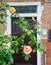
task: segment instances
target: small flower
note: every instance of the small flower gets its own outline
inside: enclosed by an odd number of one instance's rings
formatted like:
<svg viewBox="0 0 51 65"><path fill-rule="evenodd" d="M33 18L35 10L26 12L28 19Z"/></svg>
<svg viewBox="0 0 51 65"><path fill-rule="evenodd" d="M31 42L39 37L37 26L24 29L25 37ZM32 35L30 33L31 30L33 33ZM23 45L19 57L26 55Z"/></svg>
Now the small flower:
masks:
<svg viewBox="0 0 51 65"><path fill-rule="evenodd" d="M3 43L2 46L7 47L7 44L5 43Z"/></svg>
<svg viewBox="0 0 51 65"><path fill-rule="evenodd" d="M16 9L14 7L10 7L9 12L12 14L16 12Z"/></svg>
<svg viewBox="0 0 51 65"><path fill-rule="evenodd" d="M11 46L10 41L7 45L8 48L12 47Z"/></svg>
<svg viewBox="0 0 51 65"><path fill-rule="evenodd" d="M5 29L4 35L7 36L8 36L8 33Z"/></svg>
<svg viewBox="0 0 51 65"><path fill-rule="evenodd" d="M39 21L37 21L37 25L40 25L43 24Z"/></svg>
<svg viewBox="0 0 51 65"><path fill-rule="evenodd" d="M29 46L24 46L23 52L26 54L30 54L32 52L32 48Z"/></svg>

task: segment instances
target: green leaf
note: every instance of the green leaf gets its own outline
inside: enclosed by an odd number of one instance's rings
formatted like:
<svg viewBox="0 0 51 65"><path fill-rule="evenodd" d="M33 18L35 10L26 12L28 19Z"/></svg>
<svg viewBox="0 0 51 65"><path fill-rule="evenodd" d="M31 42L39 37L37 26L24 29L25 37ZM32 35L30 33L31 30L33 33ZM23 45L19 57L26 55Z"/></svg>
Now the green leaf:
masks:
<svg viewBox="0 0 51 65"><path fill-rule="evenodd" d="M3 0L0 0L1 3Z"/></svg>
<svg viewBox="0 0 51 65"><path fill-rule="evenodd" d="M35 17L32 17L32 19L35 23L36 20Z"/></svg>
<svg viewBox="0 0 51 65"><path fill-rule="evenodd" d="M25 61L28 61L30 58L30 53L29 55L25 55Z"/></svg>
<svg viewBox="0 0 51 65"><path fill-rule="evenodd" d="M37 50L38 49L33 49L33 53L35 53Z"/></svg>
<svg viewBox="0 0 51 65"><path fill-rule="evenodd" d="M18 25L19 23L20 22L16 21L12 23L15 25Z"/></svg>
<svg viewBox="0 0 51 65"><path fill-rule="evenodd" d="M4 21L0 21L0 24L8 24Z"/></svg>
<svg viewBox="0 0 51 65"><path fill-rule="evenodd" d="M30 35L31 33L31 31L28 31L27 34Z"/></svg>
<svg viewBox="0 0 51 65"><path fill-rule="evenodd" d="M16 52L18 55L19 48L16 48Z"/></svg>
<svg viewBox="0 0 51 65"><path fill-rule="evenodd" d="M2 18L5 17L9 16L8 15L4 13L5 14L0 14L1 19Z"/></svg>
<svg viewBox="0 0 51 65"><path fill-rule="evenodd" d="M40 36L42 33L41 31L37 31L37 32Z"/></svg>
<svg viewBox="0 0 51 65"><path fill-rule="evenodd" d="M2 43L2 41L0 41L0 46Z"/></svg>
<svg viewBox="0 0 51 65"><path fill-rule="evenodd" d="M4 3L1 8L2 10L6 10L10 8L10 5L6 3Z"/></svg>
<svg viewBox="0 0 51 65"><path fill-rule="evenodd" d="M25 60L28 61L29 59L29 57L27 56L25 56Z"/></svg>

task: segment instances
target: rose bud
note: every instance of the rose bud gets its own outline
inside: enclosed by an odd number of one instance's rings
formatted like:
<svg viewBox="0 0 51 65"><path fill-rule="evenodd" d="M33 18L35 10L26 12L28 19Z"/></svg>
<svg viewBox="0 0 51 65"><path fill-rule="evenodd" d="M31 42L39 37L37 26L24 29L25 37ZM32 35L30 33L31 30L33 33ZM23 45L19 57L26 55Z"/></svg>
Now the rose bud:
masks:
<svg viewBox="0 0 51 65"><path fill-rule="evenodd" d="M7 36L8 36L8 33L5 29L4 35Z"/></svg>

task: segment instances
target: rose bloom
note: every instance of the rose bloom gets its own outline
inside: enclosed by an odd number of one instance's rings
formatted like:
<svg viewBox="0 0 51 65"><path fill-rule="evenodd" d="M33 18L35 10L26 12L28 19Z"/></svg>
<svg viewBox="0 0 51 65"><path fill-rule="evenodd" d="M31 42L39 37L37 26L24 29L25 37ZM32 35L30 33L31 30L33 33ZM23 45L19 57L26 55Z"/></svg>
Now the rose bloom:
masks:
<svg viewBox="0 0 51 65"><path fill-rule="evenodd" d="M16 12L16 9L14 7L10 7L9 12L12 14Z"/></svg>
<svg viewBox="0 0 51 65"><path fill-rule="evenodd" d="M7 47L7 44L5 43L3 43L2 46Z"/></svg>
<svg viewBox="0 0 51 65"><path fill-rule="evenodd" d="M24 46L23 52L26 54L30 54L32 52L32 48L29 46Z"/></svg>
<svg viewBox="0 0 51 65"><path fill-rule="evenodd" d="M5 29L4 35L7 36L8 36L8 33Z"/></svg>
<svg viewBox="0 0 51 65"><path fill-rule="evenodd" d="M39 21L37 21L37 25L40 25L43 24Z"/></svg>

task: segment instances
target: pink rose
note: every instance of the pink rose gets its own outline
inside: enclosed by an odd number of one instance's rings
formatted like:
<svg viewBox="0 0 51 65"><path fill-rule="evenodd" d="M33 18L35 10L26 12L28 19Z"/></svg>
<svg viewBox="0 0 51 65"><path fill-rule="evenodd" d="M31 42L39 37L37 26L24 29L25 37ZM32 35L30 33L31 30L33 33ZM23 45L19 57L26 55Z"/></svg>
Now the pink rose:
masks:
<svg viewBox="0 0 51 65"><path fill-rule="evenodd" d="M24 46L23 52L26 54L30 54L32 52L32 48L29 46Z"/></svg>
<svg viewBox="0 0 51 65"><path fill-rule="evenodd" d="M5 29L4 35L7 36L8 36L8 33Z"/></svg>
<svg viewBox="0 0 51 65"><path fill-rule="evenodd" d="M40 25L43 24L39 21L37 21L37 25Z"/></svg>

